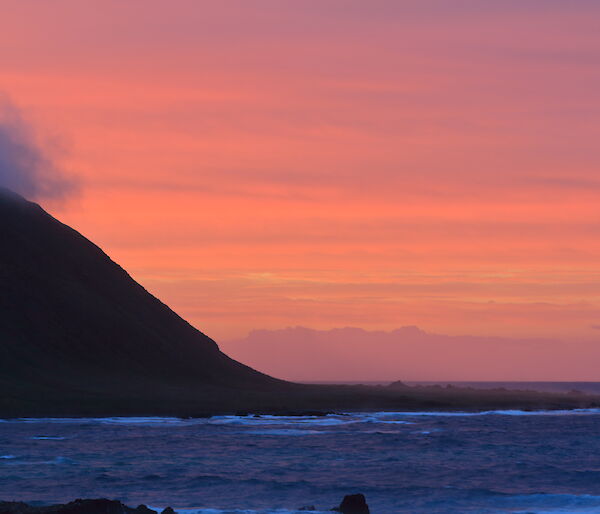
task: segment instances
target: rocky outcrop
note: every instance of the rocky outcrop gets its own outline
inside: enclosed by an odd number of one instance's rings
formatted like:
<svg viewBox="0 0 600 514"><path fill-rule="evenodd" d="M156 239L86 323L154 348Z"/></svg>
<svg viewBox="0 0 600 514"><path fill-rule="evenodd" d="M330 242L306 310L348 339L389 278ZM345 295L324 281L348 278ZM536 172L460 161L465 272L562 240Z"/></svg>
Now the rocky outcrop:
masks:
<svg viewBox="0 0 600 514"><path fill-rule="evenodd" d="M400 380L398 380L389 384L387 387L394 389L402 389L409 388L409 386Z"/></svg>
<svg viewBox="0 0 600 514"><path fill-rule="evenodd" d="M342 501L339 507L332 509L335 511L339 512L343 514L370 514L369 508L366 502L365 496L362 494L353 494L351 495L346 495Z"/></svg>
<svg viewBox="0 0 600 514"><path fill-rule="evenodd" d="M100 499L78 499L66 504L60 504L48 506L33 506L20 502L0 502L0 514L158 514L153 510L144 505L140 505L136 508L129 507L116 500ZM169 514L174 513L171 509Z"/></svg>

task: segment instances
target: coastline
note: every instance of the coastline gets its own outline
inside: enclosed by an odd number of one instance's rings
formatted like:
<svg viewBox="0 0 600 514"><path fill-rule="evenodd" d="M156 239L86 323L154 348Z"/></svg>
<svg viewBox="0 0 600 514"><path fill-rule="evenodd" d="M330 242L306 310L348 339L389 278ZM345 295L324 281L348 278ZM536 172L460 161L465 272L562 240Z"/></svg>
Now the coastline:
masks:
<svg viewBox="0 0 600 514"><path fill-rule="evenodd" d="M139 387L119 390L61 391L60 395L47 390L41 396L36 389L28 392L0 397L0 419L39 417L55 417L170 416L180 418L206 418L219 415L301 415L312 414L323 415L334 412L405 412L426 411L477 412L495 410L566 410L600 408L600 395L585 394L578 391L563 393L499 388L493 389L434 385L412 386L396 383L386 386L342 385L312 385L288 383L284 390L246 391L243 395L229 389L221 388L186 389L182 387L164 393L159 385L143 390Z"/></svg>

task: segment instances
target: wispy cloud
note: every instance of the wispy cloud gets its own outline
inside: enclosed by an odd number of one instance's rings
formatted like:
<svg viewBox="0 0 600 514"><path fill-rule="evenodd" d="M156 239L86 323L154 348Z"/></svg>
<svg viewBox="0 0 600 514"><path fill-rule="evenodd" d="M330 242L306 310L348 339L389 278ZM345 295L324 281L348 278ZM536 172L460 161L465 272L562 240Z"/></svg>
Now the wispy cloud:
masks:
<svg viewBox="0 0 600 514"><path fill-rule="evenodd" d="M77 190L77 184L51 157L37 141L32 126L26 121L18 107L7 98L0 96L0 187L6 188L22 195L29 199L45 199L62 200Z"/></svg>

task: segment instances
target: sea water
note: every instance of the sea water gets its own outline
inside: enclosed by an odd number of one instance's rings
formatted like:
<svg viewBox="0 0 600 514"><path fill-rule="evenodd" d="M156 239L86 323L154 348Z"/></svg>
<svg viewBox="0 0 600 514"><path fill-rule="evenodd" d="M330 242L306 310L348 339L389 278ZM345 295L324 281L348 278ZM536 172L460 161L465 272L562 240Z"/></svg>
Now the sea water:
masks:
<svg viewBox="0 0 600 514"><path fill-rule="evenodd" d="M364 493L373 513L498 513L600 512L600 410L573 411L490 411L482 413L361 413L298 417L258 416L220 416L204 419L151 418L23 419L0 421L0 500L18 500L45 504L71 501L76 498L108 497L135 506L143 502L153 508L174 507L177 511L207 513L298 512L300 507L312 505L324 512L337 505L345 494Z"/></svg>

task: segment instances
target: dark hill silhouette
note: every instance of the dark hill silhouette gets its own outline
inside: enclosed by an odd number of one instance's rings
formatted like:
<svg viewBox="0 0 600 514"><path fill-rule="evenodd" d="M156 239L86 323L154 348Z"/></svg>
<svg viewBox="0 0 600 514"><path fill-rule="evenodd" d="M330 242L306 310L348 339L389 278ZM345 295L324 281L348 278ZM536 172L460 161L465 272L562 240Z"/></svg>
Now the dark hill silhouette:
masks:
<svg viewBox="0 0 600 514"><path fill-rule="evenodd" d="M264 375L228 357L220 351L216 343L186 322L137 283L99 248L74 230L56 220L36 204L6 190L0 190L0 416L161 415L200 415L240 411L265 412L297 412L303 410L407 409L540 407L549 408L581 407L595 405L597 398L533 393L497 392L484 393L457 389L348 386L324 386L293 384Z"/></svg>
<svg viewBox="0 0 600 514"><path fill-rule="evenodd" d="M56 220L39 206L7 190L0 190L0 379L7 389L19 389L48 397L55 391L114 388L116 382L131 386L162 383L174 386L207 385L240 388L268 389L284 383L260 373L231 359L221 352L214 341L190 325L136 282L98 247L74 230Z"/></svg>

